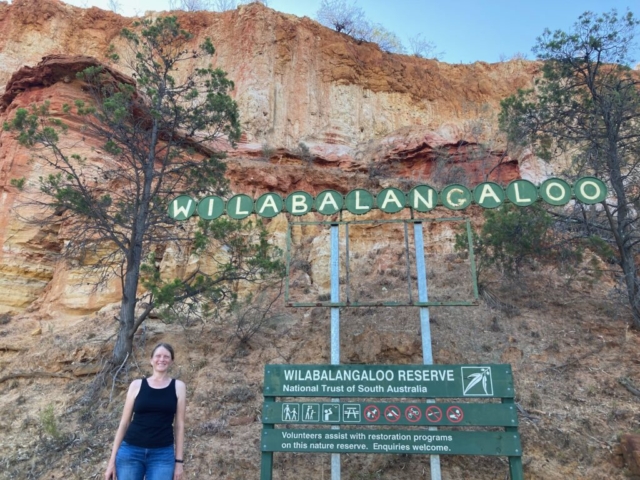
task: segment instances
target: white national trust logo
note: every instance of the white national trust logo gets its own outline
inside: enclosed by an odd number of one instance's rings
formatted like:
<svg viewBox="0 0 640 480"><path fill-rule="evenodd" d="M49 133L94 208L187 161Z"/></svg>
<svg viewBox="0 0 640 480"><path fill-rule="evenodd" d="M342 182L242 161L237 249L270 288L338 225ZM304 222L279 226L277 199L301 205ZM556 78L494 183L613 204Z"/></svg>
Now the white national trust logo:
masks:
<svg viewBox="0 0 640 480"><path fill-rule="evenodd" d="M489 397L493 396L493 385L492 380L491 367L487 366L475 366L473 367L461 367L463 390L463 396Z"/></svg>

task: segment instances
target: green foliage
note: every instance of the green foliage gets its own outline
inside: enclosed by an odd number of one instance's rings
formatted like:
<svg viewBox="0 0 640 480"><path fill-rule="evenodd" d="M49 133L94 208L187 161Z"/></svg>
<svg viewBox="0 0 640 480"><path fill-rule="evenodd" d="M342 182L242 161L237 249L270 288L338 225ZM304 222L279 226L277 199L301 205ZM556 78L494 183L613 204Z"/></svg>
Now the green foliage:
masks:
<svg viewBox="0 0 640 480"><path fill-rule="evenodd" d="M55 440L61 439L62 434L59 428L53 405L49 404L45 409L40 412L40 423L41 427L44 432Z"/></svg>
<svg viewBox="0 0 640 480"><path fill-rule="evenodd" d="M123 289L118 336L112 364L120 366L131 351L133 334L154 308L173 308L183 304L205 313L220 304L234 301L239 281L258 282L272 276L282 276L283 269L278 259L279 251L271 247L261 225L227 221L201 222L194 233L171 220L167 214L167 204L178 194L226 196L229 182L225 179L224 153L210 150L217 140L224 137L233 146L240 136L239 109L229 94L235 86L222 70L213 68L209 62L215 51L211 39L205 38L197 50L190 46L194 36L181 27L176 17L138 20L120 33L127 46L120 55L110 48L110 57L129 68L136 83L119 81L107 67L91 66L78 74L91 98L76 98L72 105L63 105L60 111L52 111L48 102L17 110L13 118L5 123L4 129L15 132L21 144L31 147L47 173L40 178L40 190L47 199L51 222L72 221L83 227L74 229L64 254L75 259L98 258L89 267L97 271L101 282L115 275L121 278ZM195 252L202 255L216 248L226 252L220 259L217 270L173 278L163 278L156 267L155 246L175 243L180 247L193 242ZM99 139L107 158L100 164L80 155L59 140L68 128L60 118L73 113L81 118L83 135ZM139 295L139 282L148 290ZM144 308L135 310L144 296Z"/></svg>
<svg viewBox="0 0 640 480"><path fill-rule="evenodd" d="M226 308L238 301L236 286L239 281L257 282L284 276L284 265L281 259L281 251L268 242L267 233L260 221L256 224L250 221L242 222L225 218L210 221L200 219L193 243L194 253L198 255L206 253L206 249L213 243L222 246L222 253L218 254L219 268L214 274L196 270L186 278L163 279L156 265L155 254L150 254L141 268L143 286L151 293L158 308L173 308L179 303L192 298L198 298L197 308L207 316L221 306Z"/></svg>
<svg viewBox="0 0 640 480"><path fill-rule="evenodd" d="M602 251L603 242L616 250L617 261L621 268L621 280L625 285L634 325L640 329L640 267L637 263L640 243L638 207L640 203L640 120L640 77L629 68L635 61L629 56L633 51L640 21L629 11L621 16L614 10L600 15L588 12L580 16L570 32L545 30L533 51L543 63L543 77L537 81L534 89L521 91L503 101L499 121L510 140L531 147L538 156L551 161L562 154L573 160L565 174L570 178L593 174L609 184L610 197L599 208L578 208L564 214L566 224L589 240L596 249Z"/></svg>
<svg viewBox="0 0 640 480"><path fill-rule="evenodd" d="M509 275L516 275L520 273L523 266L538 261L553 262L556 266L575 267L582 259L582 248L559 238L552 228L554 223L552 217L538 204L523 208L509 204L493 210L485 210L483 225L479 233L473 233L473 244L474 252L482 266L494 266ZM466 231L457 234L455 247L457 251L466 251L468 247L468 237Z"/></svg>
<svg viewBox="0 0 640 480"><path fill-rule="evenodd" d="M23 190L25 184L26 178L24 177L20 177L22 178L13 178L9 181L11 185L19 190Z"/></svg>

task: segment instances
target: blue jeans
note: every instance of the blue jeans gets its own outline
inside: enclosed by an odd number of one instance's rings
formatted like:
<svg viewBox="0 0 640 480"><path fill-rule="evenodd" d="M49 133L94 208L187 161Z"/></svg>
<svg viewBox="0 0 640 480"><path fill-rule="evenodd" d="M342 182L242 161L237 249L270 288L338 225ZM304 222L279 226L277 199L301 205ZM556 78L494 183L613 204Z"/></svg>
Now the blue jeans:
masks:
<svg viewBox="0 0 640 480"><path fill-rule="evenodd" d="M127 444L123 441L118 450L116 457L116 472L117 480L172 480L174 471L175 461L174 446L148 449Z"/></svg>

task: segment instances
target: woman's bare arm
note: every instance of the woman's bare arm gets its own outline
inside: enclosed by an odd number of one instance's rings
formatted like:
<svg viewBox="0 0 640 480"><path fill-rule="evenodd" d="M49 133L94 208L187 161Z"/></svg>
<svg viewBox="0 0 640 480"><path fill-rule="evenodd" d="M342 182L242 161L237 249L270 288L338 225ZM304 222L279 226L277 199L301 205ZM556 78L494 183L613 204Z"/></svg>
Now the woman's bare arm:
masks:
<svg viewBox="0 0 640 480"><path fill-rule="evenodd" d="M183 381L177 380L176 381L177 409L174 426L175 434L175 453L176 459L184 460L184 437L185 427L186 405L186 387ZM183 473L183 463L176 463L174 471L174 480L181 480Z"/></svg>
<svg viewBox="0 0 640 480"><path fill-rule="evenodd" d="M129 387L127 394L123 411L119 426L115 437L110 459L105 474L105 480L115 479L115 461L116 455L128 428L132 418L134 402L140 390L141 380L139 379L133 381Z"/></svg>

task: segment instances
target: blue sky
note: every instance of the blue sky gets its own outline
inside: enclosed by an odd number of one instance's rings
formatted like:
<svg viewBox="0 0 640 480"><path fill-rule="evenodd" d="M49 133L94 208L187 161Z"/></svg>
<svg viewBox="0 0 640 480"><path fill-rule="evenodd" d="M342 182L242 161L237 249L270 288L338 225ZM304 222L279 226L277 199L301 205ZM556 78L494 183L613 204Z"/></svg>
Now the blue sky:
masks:
<svg viewBox="0 0 640 480"><path fill-rule="evenodd" d="M588 10L599 13L615 8L620 12L625 12L628 6L636 16L640 18L640 6L637 0L542 0L532 1L510 0L356 0L357 4L364 10L367 17L371 22L378 23L397 34L406 46L410 37L420 34L437 45L437 50L445 53L439 58L449 63L470 63L476 61L496 62L503 58L509 58L518 53L534 58L531 51L536 39L545 28L569 30L580 14ZM314 18L321 0L268 0L269 7L299 16ZM136 0L134 5L138 12L168 9L168 0ZM83 6L94 5L107 9L108 0L71 0L67 3ZM134 6L126 0L118 0L123 7L121 12L126 15L135 15ZM635 60L640 62L640 50L636 48Z"/></svg>

